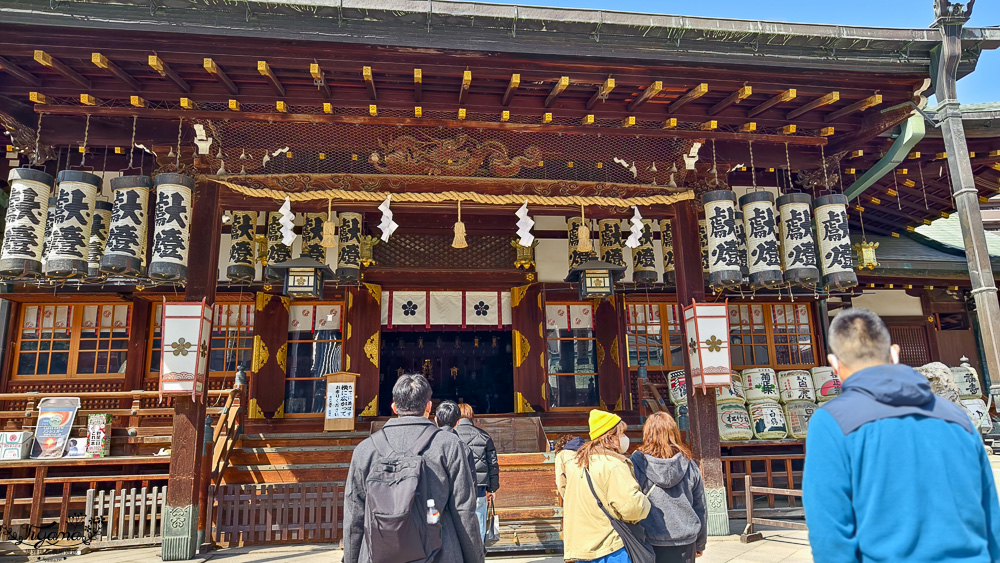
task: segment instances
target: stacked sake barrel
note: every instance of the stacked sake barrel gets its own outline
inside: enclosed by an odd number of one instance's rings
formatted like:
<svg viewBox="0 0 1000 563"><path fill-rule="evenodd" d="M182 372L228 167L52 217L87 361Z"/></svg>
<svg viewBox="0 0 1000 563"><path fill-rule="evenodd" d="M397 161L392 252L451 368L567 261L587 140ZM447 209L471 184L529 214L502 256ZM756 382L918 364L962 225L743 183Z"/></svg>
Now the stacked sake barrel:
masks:
<svg viewBox="0 0 1000 563"><path fill-rule="evenodd" d="M763 440L775 440L787 438L787 431L784 413L780 404L779 383L777 376L774 370L770 368L753 368L743 370L742 378L745 383L744 387L755 438Z"/></svg>
<svg viewBox="0 0 1000 563"><path fill-rule="evenodd" d="M841 391L841 382L839 378L830 367L822 366L820 367L815 367L810 370L817 401L820 405L840 395Z"/></svg>
<svg viewBox="0 0 1000 563"><path fill-rule="evenodd" d="M983 398L984 394L978 374L975 369L964 363L961 367L952 367L951 372L959 391L960 402L980 431L988 431L992 429L992 422L988 414L988 408Z"/></svg>
<svg viewBox="0 0 1000 563"><path fill-rule="evenodd" d="M746 401L742 379L738 372L733 372L732 377L732 383L729 387L717 388L717 411L720 440L725 441L735 441L750 440L753 436L750 417L745 405Z"/></svg>
<svg viewBox="0 0 1000 563"><path fill-rule="evenodd" d="M817 408L816 401L816 395L812 375L809 371L801 370L788 370L777 373L780 390L780 399L784 407L784 412L788 430L788 436L795 439L804 439L807 433L809 420Z"/></svg>
<svg viewBox="0 0 1000 563"><path fill-rule="evenodd" d="M687 392L687 382L685 370L675 370L668 373L669 395L669 400L675 407L686 406L688 401Z"/></svg>

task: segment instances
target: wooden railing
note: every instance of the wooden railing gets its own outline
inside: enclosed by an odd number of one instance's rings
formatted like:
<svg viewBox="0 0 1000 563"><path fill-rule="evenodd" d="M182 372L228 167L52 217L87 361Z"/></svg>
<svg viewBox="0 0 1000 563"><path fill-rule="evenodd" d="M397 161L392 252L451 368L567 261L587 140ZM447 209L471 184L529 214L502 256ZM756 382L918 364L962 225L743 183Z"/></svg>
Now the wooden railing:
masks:
<svg viewBox="0 0 1000 563"><path fill-rule="evenodd" d="M219 487L231 453L242 433L245 408L240 400L241 388L234 388L230 392L215 424L211 438L213 446L210 470L210 484Z"/></svg>
<svg viewBox="0 0 1000 563"><path fill-rule="evenodd" d="M745 479L750 479L769 488L771 492L767 493L767 511L773 514L783 513L794 514L801 513L801 507L795 496L772 492L777 485L783 485L786 490L794 490L801 485L803 454L784 454L748 455L722 455L723 470L727 494L727 501L730 517L740 518L745 507ZM786 497L777 501L776 497Z"/></svg>
<svg viewBox="0 0 1000 563"><path fill-rule="evenodd" d="M746 475L744 483L745 493L746 518L747 523L741 537L741 543L749 543L763 539L762 533L753 531L755 524L798 530L807 530L808 528L805 523L754 516L754 494L766 494L773 500L773 495L785 496L790 499L796 497L801 498L803 494L802 490L767 487L756 487L752 485L752 475Z"/></svg>

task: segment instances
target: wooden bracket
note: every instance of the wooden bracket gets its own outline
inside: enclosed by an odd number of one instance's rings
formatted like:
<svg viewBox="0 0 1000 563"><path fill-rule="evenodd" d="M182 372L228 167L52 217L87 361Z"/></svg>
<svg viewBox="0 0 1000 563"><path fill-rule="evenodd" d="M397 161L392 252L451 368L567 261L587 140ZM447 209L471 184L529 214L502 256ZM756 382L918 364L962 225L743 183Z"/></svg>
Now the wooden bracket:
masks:
<svg viewBox="0 0 1000 563"><path fill-rule="evenodd" d="M552 89L545 101L544 106L547 108L551 106L565 90L569 84L569 76L561 76Z"/></svg>
<svg viewBox="0 0 1000 563"><path fill-rule="evenodd" d="M285 88L275 75L267 62L263 60L259 60L257 64L257 69L260 74L268 79L279 96L286 96Z"/></svg>
<svg viewBox="0 0 1000 563"><path fill-rule="evenodd" d="M764 102L751 109L748 113L748 117L753 117L781 103L787 102L797 97L797 93L796 89L790 89L783 91Z"/></svg>
<svg viewBox="0 0 1000 563"><path fill-rule="evenodd" d="M53 69L72 81L86 89L92 89L92 83L87 79L60 61L44 51L40 50L34 50L34 59L42 65Z"/></svg>
<svg viewBox="0 0 1000 563"><path fill-rule="evenodd" d="M148 65L160 74L161 77L165 77L169 79L177 85L179 89L185 93L189 93L191 89L190 85L170 68L168 64L156 55L150 55L148 58Z"/></svg>
<svg viewBox="0 0 1000 563"><path fill-rule="evenodd" d="M501 101L501 105L508 106L512 98L514 93L519 86L520 82L520 74L516 73L512 74L508 85Z"/></svg>
<svg viewBox="0 0 1000 563"><path fill-rule="evenodd" d="M867 109L882 104L882 97L879 93L851 104L843 108L830 113L824 117L824 122L831 122L855 112L863 112Z"/></svg>
<svg viewBox="0 0 1000 563"><path fill-rule="evenodd" d="M716 115L732 105L738 104L743 100L752 95L752 86L745 85L709 109L708 115Z"/></svg>
<svg viewBox="0 0 1000 563"><path fill-rule="evenodd" d="M93 52L91 60L96 67L107 70L126 84L136 92L142 89L141 85L135 79L120 68L115 63L99 52Z"/></svg>
<svg viewBox="0 0 1000 563"><path fill-rule="evenodd" d="M332 95L330 88L326 81L325 74L318 63L310 63L310 74L313 79L314 85L322 92L325 97L330 98Z"/></svg>
<svg viewBox="0 0 1000 563"><path fill-rule="evenodd" d="M662 81L655 81L648 85L639 96L628 105L628 111L635 111L635 109L644 104L662 91L663 87Z"/></svg>
<svg viewBox="0 0 1000 563"><path fill-rule="evenodd" d="M688 91L675 101L671 102L668 108L668 113L672 114L678 111L682 107L688 103L701 97L708 92L709 88L707 83L701 83Z"/></svg>
<svg viewBox="0 0 1000 563"><path fill-rule="evenodd" d="M4 57L0 57L0 70L3 70L24 82L32 86L37 87L41 85L41 82L39 78L10 61Z"/></svg>
<svg viewBox="0 0 1000 563"><path fill-rule="evenodd" d="M590 110L599 101L606 100L608 96L615 87L615 79L610 77L609 77L599 86L594 94L585 104L585 109Z"/></svg>
<svg viewBox="0 0 1000 563"><path fill-rule="evenodd" d="M368 66L364 66L362 69L362 77L365 83L368 90L370 100L374 101L377 100L377 94L376 89L373 78L372 67Z"/></svg>
<svg viewBox="0 0 1000 563"><path fill-rule="evenodd" d="M790 112L786 115L786 119L790 120L821 107L832 104L839 101L839 92L833 91L812 101L807 103L800 107Z"/></svg>
<svg viewBox="0 0 1000 563"><path fill-rule="evenodd" d="M422 102L422 70L416 67L413 72L414 90L414 99L417 103Z"/></svg>
<svg viewBox="0 0 1000 563"><path fill-rule="evenodd" d="M460 87L459 94L458 103L461 104L465 103L466 97L471 84L472 74L470 70L464 70L463 75Z"/></svg>

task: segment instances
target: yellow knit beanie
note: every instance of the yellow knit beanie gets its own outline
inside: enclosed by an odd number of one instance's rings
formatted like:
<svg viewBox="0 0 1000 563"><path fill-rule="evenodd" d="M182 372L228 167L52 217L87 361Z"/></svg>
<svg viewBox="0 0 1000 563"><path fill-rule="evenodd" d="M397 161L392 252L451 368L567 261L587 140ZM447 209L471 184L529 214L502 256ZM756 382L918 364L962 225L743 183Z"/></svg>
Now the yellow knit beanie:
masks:
<svg viewBox="0 0 1000 563"><path fill-rule="evenodd" d="M604 411L595 409L590 411L589 418L589 432L591 440L595 440L616 427L622 420L618 415Z"/></svg>

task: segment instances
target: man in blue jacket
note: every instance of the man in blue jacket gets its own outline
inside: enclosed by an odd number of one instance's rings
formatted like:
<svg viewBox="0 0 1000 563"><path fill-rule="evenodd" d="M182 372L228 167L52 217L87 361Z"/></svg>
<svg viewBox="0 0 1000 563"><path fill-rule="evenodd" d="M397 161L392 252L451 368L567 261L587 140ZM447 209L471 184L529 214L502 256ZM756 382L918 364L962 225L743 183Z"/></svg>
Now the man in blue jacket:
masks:
<svg viewBox="0 0 1000 563"><path fill-rule="evenodd" d="M1000 562L1000 507L986 451L967 414L951 402L934 397L927 380L910 367L899 365L899 346L892 344L887 328L878 316L866 309L844 309L831 323L828 340L830 364L843 381L842 394L817 411L810 421L803 482L805 511L813 557L817 563L866 561L969 562Z"/></svg>

